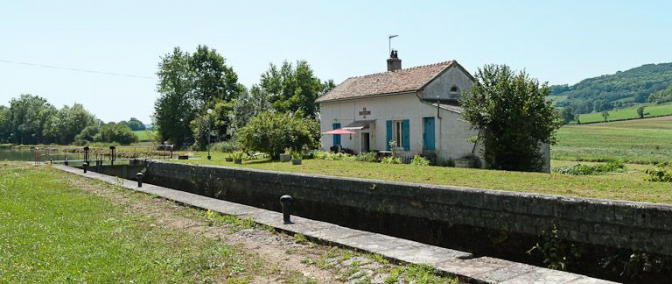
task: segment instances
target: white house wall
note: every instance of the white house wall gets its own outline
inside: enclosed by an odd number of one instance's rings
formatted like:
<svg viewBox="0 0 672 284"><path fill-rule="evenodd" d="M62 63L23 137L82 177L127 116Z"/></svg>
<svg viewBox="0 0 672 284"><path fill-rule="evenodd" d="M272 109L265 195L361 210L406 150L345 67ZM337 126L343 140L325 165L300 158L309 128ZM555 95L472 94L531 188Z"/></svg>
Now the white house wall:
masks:
<svg viewBox="0 0 672 284"><path fill-rule="evenodd" d="M476 135L474 131L469 130L469 125L461 120L460 114L440 109L441 119L436 118L438 109L430 104L421 102L415 93L376 97L321 103L321 132L332 130L333 123L341 123L341 128L356 120L376 120L375 125L369 129L370 135L370 150L386 150L386 139L387 135L386 120L400 120L409 119L410 150L402 153L404 155L411 155L423 153L423 117L435 117L436 153L442 159L457 159L472 152L473 144L466 141L469 137ZM353 149L357 152L361 152L361 136L357 130L357 134L349 135L341 135L341 147ZM325 151L334 145L332 135L322 135L322 146ZM365 116L360 114L364 108L371 113Z"/></svg>
<svg viewBox="0 0 672 284"><path fill-rule="evenodd" d="M423 92L423 99L437 99L437 97L444 100L448 99L457 100L460 98L462 92L466 91L472 87L474 83L471 80L460 68L453 66L447 70L437 78L435 79L426 86ZM453 86L458 86L458 92L456 93L450 91Z"/></svg>

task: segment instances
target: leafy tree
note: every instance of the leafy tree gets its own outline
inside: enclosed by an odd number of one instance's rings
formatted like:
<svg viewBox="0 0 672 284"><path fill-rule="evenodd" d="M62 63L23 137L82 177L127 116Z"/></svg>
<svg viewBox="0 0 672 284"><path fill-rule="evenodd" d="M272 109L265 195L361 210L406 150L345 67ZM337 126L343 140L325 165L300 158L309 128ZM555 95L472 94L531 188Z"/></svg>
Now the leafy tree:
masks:
<svg viewBox="0 0 672 284"><path fill-rule="evenodd" d="M215 49L210 49L204 45L199 45L195 53L190 56L188 60L189 69L193 75L192 79L193 97L196 109L201 110L213 107L219 101L230 101L238 96L239 87L237 82L238 78L233 69L225 64L225 59L217 53Z"/></svg>
<svg viewBox="0 0 672 284"><path fill-rule="evenodd" d="M303 60L298 60L295 67L290 63L285 60L279 70L275 64L270 64L269 70L262 74L259 86L261 90L269 95L271 104L276 111L281 112L300 112L309 117L314 118L319 110L315 100L321 95L327 92L334 87L333 81L322 82L314 75L312 70L307 62Z"/></svg>
<svg viewBox="0 0 672 284"><path fill-rule="evenodd" d="M106 142L117 143L125 145L138 142L138 138L131 130L126 123L116 123L112 122L100 126L99 132L94 137L94 141L99 142Z"/></svg>
<svg viewBox="0 0 672 284"><path fill-rule="evenodd" d="M155 109L154 118L156 131L162 142L167 141L174 144L178 147L182 147L193 142L193 134L189 123L196 118L196 110L192 101L193 83L192 76L189 69L189 59L190 55L186 52L182 52L179 48L175 48L172 53L164 56L159 64L159 70L157 74L159 78L158 89L160 96L155 103Z"/></svg>
<svg viewBox="0 0 672 284"><path fill-rule="evenodd" d="M564 108L563 108L560 114L564 124L568 124L575 119L573 107L566 107Z"/></svg>
<svg viewBox="0 0 672 284"><path fill-rule="evenodd" d="M75 136L74 141L75 139L75 144L80 145L85 145L89 143L89 142L93 142L100 129L98 125L91 125L93 126L88 126L81 131L80 133Z"/></svg>
<svg viewBox="0 0 672 284"><path fill-rule="evenodd" d="M211 114L203 113L205 114L199 114L191 123L191 127L194 134L194 148L201 150L206 150L208 139L208 133L211 137L210 142L216 142L222 140L228 140L232 137L229 135L231 123L231 116L234 106L234 101L226 102L220 101L214 105L214 108Z"/></svg>
<svg viewBox="0 0 672 284"><path fill-rule="evenodd" d="M604 112L603 110L601 114L604 120L604 122L607 122L608 121L609 113L609 112L605 110Z"/></svg>
<svg viewBox="0 0 672 284"><path fill-rule="evenodd" d="M204 148L203 139L206 130L201 126L207 114L206 109L223 109L214 120L215 133L227 134L229 126L229 113L223 111L224 107L217 108L217 104L228 105L229 110L233 108L232 102L241 91L242 86L237 83L237 75L230 66L225 65L225 59L213 49L199 45L194 54L183 52L178 48L174 49L173 53L165 56L159 66L159 81L158 90L161 96L155 103L155 113L154 117L158 134L162 141L169 141L181 147L197 142L197 148ZM227 135L221 138L226 139Z"/></svg>
<svg viewBox="0 0 672 284"><path fill-rule="evenodd" d="M11 142L9 140L11 132L10 125L10 115L9 110L7 107L3 106L0 105L0 143L7 143Z"/></svg>
<svg viewBox="0 0 672 284"><path fill-rule="evenodd" d="M23 94L17 99L11 99L8 116L9 142L16 144L36 144L42 142L45 126L50 117L56 113L56 108L51 105L44 98L27 94Z"/></svg>
<svg viewBox="0 0 672 284"><path fill-rule="evenodd" d="M287 148L297 151L314 148L318 146L319 136L319 124L316 120L309 118L304 118L302 113L289 114L283 113L264 112L251 119L247 125L239 130L238 135L239 140L243 146L248 150L257 151L269 154L272 157L277 159L282 152Z"/></svg>
<svg viewBox="0 0 672 284"><path fill-rule="evenodd" d="M129 121L127 122L126 123L132 131L137 131L144 130L146 129L144 123L143 123L139 120L137 118L131 117Z"/></svg>
<svg viewBox="0 0 672 284"><path fill-rule="evenodd" d="M253 85L249 92L245 89L242 90L239 96L235 101L234 107L231 116L232 127L234 130L230 135L234 135L235 129L239 129L245 126L249 122L252 117L264 112L268 112L273 110L268 93L257 85Z"/></svg>
<svg viewBox="0 0 672 284"><path fill-rule="evenodd" d="M69 144L75 141L75 136L79 134L84 129L89 126L95 125L96 119L94 115L89 112L80 104L75 103L72 107L65 106L57 111L54 115L49 118L45 126L44 133L44 142L46 143Z"/></svg>
<svg viewBox="0 0 672 284"><path fill-rule="evenodd" d="M486 65L476 73L476 83L469 91L464 93L462 101L464 119L472 124L472 128L479 130L479 137L484 146L484 158L489 168L504 170L529 171L541 171L545 160L539 150L540 143L555 143L554 133L560 126L553 104L545 98L551 92L546 84L540 85L536 79L530 79L524 71L516 74L506 65Z"/></svg>
<svg viewBox="0 0 672 284"><path fill-rule="evenodd" d="M643 106L641 106L637 108L637 114L638 114L640 118L644 118L644 113L645 115L644 111L645 107Z"/></svg>

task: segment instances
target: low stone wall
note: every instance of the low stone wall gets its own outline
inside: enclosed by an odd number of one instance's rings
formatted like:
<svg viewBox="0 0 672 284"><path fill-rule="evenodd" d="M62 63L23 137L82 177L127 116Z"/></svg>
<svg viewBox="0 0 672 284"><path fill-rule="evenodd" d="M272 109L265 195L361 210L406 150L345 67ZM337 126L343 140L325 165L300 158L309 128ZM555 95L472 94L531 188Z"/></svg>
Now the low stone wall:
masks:
<svg viewBox="0 0 672 284"><path fill-rule="evenodd" d="M509 247L523 255L521 248L531 248L542 233L556 226L559 237L565 240L611 248L632 250L672 256L672 206L667 205L523 193L455 187L307 175L248 169L203 166L156 162L147 164L147 182L230 201L280 211L279 196L289 194L295 198L293 212L301 216L440 245L450 244L453 248L478 247L485 251Z"/></svg>

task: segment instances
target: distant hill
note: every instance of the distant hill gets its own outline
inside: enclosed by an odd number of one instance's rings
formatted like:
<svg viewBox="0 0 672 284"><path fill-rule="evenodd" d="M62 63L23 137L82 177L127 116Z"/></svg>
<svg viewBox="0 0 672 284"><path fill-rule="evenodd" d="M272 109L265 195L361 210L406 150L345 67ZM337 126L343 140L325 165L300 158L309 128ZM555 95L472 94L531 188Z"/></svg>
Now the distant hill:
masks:
<svg viewBox="0 0 672 284"><path fill-rule="evenodd" d="M627 107L647 102L663 102L672 101L672 63L663 63L661 64L649 64L613 74L586 79L574 85L557 85L551 86L551 93L550 100L557 96L556 107L572 107L576 113L588 113Z"/></svg>

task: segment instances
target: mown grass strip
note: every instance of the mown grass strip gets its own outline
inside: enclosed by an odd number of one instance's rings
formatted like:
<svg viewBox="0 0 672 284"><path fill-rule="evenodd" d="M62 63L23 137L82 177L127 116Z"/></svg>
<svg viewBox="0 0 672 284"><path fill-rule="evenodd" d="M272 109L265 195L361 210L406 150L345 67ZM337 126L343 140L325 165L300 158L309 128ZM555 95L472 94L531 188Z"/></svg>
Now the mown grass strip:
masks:
<svg viewBox="0 0 672 284"><path fill-rule="evenodd" d="M4 165L0 169L0 252L0 283L106 282L196 282L248 277L247 272L252 265L250 257L234 246L226 246L212 239L198 238L180 231L156 226L151 218L130 212L104 198L84 192L70 183L68 175L45 168Z"/></svg>

